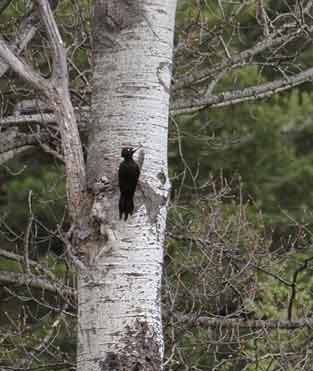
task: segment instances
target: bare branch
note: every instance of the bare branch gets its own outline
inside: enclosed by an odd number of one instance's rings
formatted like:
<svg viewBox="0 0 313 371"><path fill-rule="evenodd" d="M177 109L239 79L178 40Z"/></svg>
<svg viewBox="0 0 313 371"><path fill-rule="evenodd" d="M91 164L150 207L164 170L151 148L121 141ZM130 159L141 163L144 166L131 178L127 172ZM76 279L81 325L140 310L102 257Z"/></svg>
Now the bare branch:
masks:
<svg viewBox="0 0 313 371"><path fill-rule="evenodd" d="M41 17L45 25L47 32L50 44L52 48L53 64L53 72L54 78L59 79L58 84L62 83L63 87L67 88L68 84L67 62L66 59L66 52L63 41L60 34L56 23L50 6L48 0L36 0L37 5L38 4Z"/></svg>
<svg viewBox="0 0 313 371"><path fill-rule="evenodd" d="M45 127L50 124L57 124L57 120L54 113L38 113L34 114L18 115L8 116L0 119L0 128L6 128L11 126L15 126L31 124L35 123L41 125ZM79 130L86 130L88 125L89 117L89 112L83 108L75 110L75 116L79 126Z"/></svg>
<svg viewBox="0 0 313 371"><path fill-rule="evenodd" d="M68 88L68 77L65 48L52 13L50 6L47 0L35 0L39 7L40 13L46 27L53 54L53 77L50 91L49 100L54 111L60 128L66 173L67 194L70 213L74 220L80 214L83 203L84 194L86 183L85 167L82 149L74 111L71 101Z"/></svg>
<svg viewBox="0 0 313 371"><path fill-rule="evenodd" d="M67 286L62 285L62 283L55 281L52 283L48 280L44 278L31 274L27 274L7 271L0 270L0 281L4 284L12 284L20 286L28 286L39 289L46 290L58 294L63 297L65 295L69 295L74 296L75 290Z"/></svg>
<svg viewBox="0 0 313 371"><path fill-rule="evenodd" d="M5 127L15 126L23 124L27 125L28 124L36 123L37 124L41 124L45 126L49 124L56 124L56 119L54 114L52 113L42 113L44 114L38 113L40 114L20 115L8 116L0 119L0 124L1 128L7 128Z"/></svg>
<svg viewBox="0 0 313 371"><path fill-rule="evenodd" d="M57 125L57 120L54 113L39 113L37 114L13 115L0 119L0 127L3 129L7 129L0 138L0 164L3 164L22 152L35 148L35 146L39 147L47 153L51 154L59 160L64 162L64 158L62 154L54 150L48 144L48 142L54 139L51 137L49 129L45 130L36 130L32 133L26 134L24 130L24 126L32 124L38 125L44 129L50 125ZM75 110L75 116L78 123L80 132L84 132L88 127L89 115L89 111L88 107L81 107ZM17 130L21 126L21 131Z"/></svg>
<svg viewBox="0 0 313 371"><path fill-rule="evenodd" d="M309 263L313 260L313 256L312 256L304 260L304 262L299 266L301 267L297 268L293 274L293 276L291 288L291 292L289 301L288 306L288 321L291 321L292 319L293 309L293 305L296 297L297 285L296 287L298 275L303 271L308 268Z"/></svg>
<svg viewBox="0 0 313 371"><path fill-rule="evenodd" d="M189 74L183 77L177 77L175 83L172 88L174 92L185 87L189 87L194 84L198 84L203 82L216 76L217 73L223 70L237 65L240 66L246 64L246 61L257 55L267 49L269 49L287 42L290 42L299 37L303 35L305 29L304 27L298 29L292 33L287 33L280 30L271 35L265 39L257 43L252 47L232 56L229 60L229 57L220 63L214 65ZM309 30L312 31L313 28Z"/></svg>
<svg viewBox="0 0 313 371"><path fill-rule="evenodd" d="M313 325L313 319L301 319L293 321L283 320L251 320L226 318L220 319L213 318L202 316L192 319L188 315L184 315L179 317L179 322L185 323L186 322L191 322L202 327L232 328L251 329L278 330L277 329L293 330L307 327L311 328Z"/></svg>
<svg viewBox="0 0 313 371"><path fill-rule="evenodd" d="M29 42L34 36L38 28L37 23L38 25L38 19L39 18L32 14L26 18L22 21L18 30L17 30L15 39L9 46L10 49L14 54L19 55L22 50L26 47ZM0 59L0 77L5 74L9 66L4 60Z"/></svg>
<svg viewBox="0 0 313 371"><path fill-rule="evenodd" d="M32 67L23 61L12 52L6 43L4 39L0 35L0 57L19 75L22 79L31 84L46 95L47 95L48 85L46 80L40 76L37 72L32 69Z"/></svg>
<svg viewBox="0 0 313 371"><path fill-rule="evenodd" d="M177 114L190 113L197 111L197 110L212 107L221 107L248 101L253 101L258 99L270 97L276 93L287 90L304 83L312 80L313 74L313 67L306 70L295 75L291 76L286 79L280 79L272 82L254 86L239 90L232 91L197 99L193 98L188 99L182 98L178 99L172 103L171 109L171 113L175 115Z"/></svg>
<svg viewBox="0 0 313 371"><path fill-rule="evenodd" d="M34 134L28 134L20 133L15 129L13 128L4 132L7 135L1 135L0 140L0 154L4 154L10 151L15 151L22 147L29 146L38 145L38 141L46 142L50 137L47 132L42 132Z"/></svg>
<svg viewBox="0 0 313 371"><path fill-rule="evenodd" d="M6 259L8 259L14 261L18 263L23 264L24 260L24 257L15 253L0 248L0 256ZM55 276L51 271L47 269L37 262L29 258L28 260L29 266L35 268L39 271L45 272L43 273L52 280L56 280Z"/></svg>
<svg viewBox="0 0 313 371"><path fill-rule="evenodd" d="M3 153L0 154L0 165L1 165L7 162L15 157L19 154L21 153L32 149L36 147L31 145L30 145L26 145L15 149L8 150L7 152Z"/></svg>

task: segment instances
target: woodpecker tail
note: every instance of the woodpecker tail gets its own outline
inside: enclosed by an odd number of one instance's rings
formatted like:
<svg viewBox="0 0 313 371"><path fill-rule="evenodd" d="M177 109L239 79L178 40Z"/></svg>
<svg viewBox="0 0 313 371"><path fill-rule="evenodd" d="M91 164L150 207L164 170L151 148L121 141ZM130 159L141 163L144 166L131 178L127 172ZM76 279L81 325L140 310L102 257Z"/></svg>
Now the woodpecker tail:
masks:
<svg viewBox="0 0 313 371"><path fill-rule="evenodd" d="M129 214L133 214L134 207L133 198L133 194L126 193L122 193L120 194L119 205L119 215L121 220L124 213L124 220L126 221L128 217Z"/></svg>

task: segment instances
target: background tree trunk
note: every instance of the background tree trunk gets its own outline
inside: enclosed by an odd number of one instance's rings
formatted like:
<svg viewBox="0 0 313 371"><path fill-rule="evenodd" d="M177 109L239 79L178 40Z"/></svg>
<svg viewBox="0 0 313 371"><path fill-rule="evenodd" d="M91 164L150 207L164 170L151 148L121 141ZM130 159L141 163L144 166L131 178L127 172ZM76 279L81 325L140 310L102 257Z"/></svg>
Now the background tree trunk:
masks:
<svg viewBox="0 0 313 371"><path fill-rule="evenodd" d="M88 277L81 273L79 280L79 326L78 371L103 370L162 370L163 344L160 303L160 291L163 257L163 248L169 187L167 163L167 146L169 95L176 0L134 2L97 0L94 5L94 68L92 105L93 111L93 125L89 143L87 170L87 180L90 187L104 175L110 184L109 197L96 196L93 209L102 210L101 217L97 219L104 236L100 233L93 246L86 244L93 252L89 252L91 263ZM142 148L137 159L142 166L141 173L135 199L135 213L127 222L118 220L118 192L117 174L122 146L136 146L140 144Z"/></svg>

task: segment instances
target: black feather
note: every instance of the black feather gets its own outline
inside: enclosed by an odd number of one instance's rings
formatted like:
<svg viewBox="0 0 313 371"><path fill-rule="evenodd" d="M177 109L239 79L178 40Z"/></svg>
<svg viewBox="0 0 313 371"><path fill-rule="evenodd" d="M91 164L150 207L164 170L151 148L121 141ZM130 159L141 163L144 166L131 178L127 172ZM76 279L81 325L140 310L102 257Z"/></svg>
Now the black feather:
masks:
<svg viewBox="0 0 313 371"><path fill-rule="evenodd" d="M140 174L140 170L138 164L134 161L132 157L135 151L132 147L122 148L122 154L121 154L124 159L121 163L119 167L118 177L119 181L120 194L119 205L119 212L120 220L124 216L124 220L127 220L129 214L132 215L134 210L134 204L133 199L135 192L138 180Z"/></svg>

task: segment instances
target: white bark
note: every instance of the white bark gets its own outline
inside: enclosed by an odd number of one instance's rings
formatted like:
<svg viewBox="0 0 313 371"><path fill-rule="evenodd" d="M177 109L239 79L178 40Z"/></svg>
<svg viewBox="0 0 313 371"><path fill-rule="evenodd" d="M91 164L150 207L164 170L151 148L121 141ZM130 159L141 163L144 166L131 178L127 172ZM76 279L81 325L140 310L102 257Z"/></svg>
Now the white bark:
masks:
<svg viewBox="0 0 313 371"><path fill-rule="evenodd" d="M87 171L89 186L104 175L111 183L108 197L96 197L94 212L100 221L100 229L109 239L108 243L100 240L88 245L91 265L88 278L81 275L79 282L79 332L78 371L119 370L158 370L162 369L163 341L160 305L160 290L162 270L166 209L169 188L167 158L168 111L175 10L176 0L146 1L133 5L119 0L108 5L103 1L95 1L95 23L94 27L95 45L94 92L93 101L94 125L90 139ZM135 213L127 222L118 220L118 209L117 170L119 165L121 148L126 145L135 146L142 143L144 159L135 200ZM114 31L103 21L106 15L108 19L113 19Z"/></svg>

